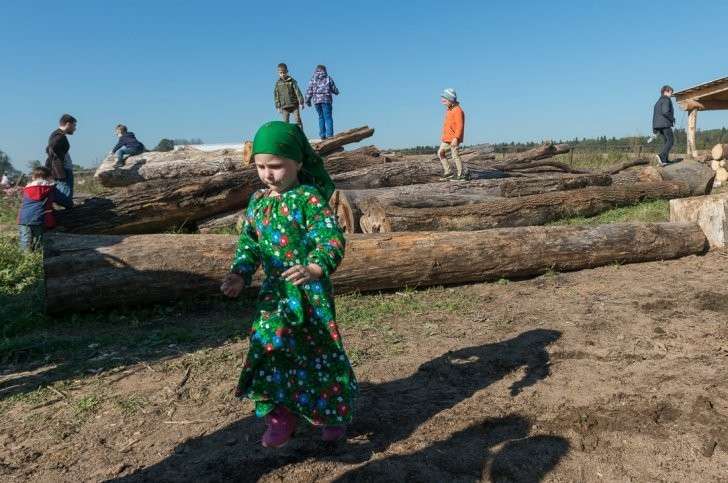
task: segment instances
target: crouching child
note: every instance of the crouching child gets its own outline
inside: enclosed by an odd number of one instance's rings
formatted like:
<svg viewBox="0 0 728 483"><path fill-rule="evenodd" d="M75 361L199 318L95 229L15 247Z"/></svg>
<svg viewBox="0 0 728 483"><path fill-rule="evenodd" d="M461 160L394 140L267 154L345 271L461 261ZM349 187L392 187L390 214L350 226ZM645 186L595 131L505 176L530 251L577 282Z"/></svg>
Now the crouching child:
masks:
<svg viewBox="0 0 728 483"><path fill-rule="evenodd" d="M20 249L34 251L42 248L44 232L56 227L53 204L56 203L66 208L73 208L73 203L72 199L59 190L52 179L50 169L43 167L33 168L31 182L25 186L22 192L22 203L18 214L19 236Z"/></svg>

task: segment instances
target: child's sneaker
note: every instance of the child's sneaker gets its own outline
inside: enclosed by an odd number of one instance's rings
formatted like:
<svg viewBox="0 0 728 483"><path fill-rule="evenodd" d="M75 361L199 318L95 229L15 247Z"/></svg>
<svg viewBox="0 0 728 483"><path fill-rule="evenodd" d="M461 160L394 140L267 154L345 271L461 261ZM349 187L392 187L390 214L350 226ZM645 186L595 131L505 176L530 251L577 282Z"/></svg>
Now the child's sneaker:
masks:
<svg viewBox="0 0 728 483"><path fill-rule="evenodd" d="M322 431L322 440L325 442L333 442L337 441L341 439L345 436L346 432L346 426L325 426Z"/></svg>
<svg viewBox="0 0 728 483"><path fill-rule="evenodd" d="M442 175L441 174L441 179L446 180L453 179L455 176L456 175L452 172L448 173L446 173Z"/></svg>
<svg viewBox="0 0 728 483"><path fill-rule="evenodd" d="M291 438L295 430L296 424L296 419L294 415L284 407L279 406L266 416L266 420L267 428L262 438L262 445L267 448L279 448L285 445Z"/></svg>

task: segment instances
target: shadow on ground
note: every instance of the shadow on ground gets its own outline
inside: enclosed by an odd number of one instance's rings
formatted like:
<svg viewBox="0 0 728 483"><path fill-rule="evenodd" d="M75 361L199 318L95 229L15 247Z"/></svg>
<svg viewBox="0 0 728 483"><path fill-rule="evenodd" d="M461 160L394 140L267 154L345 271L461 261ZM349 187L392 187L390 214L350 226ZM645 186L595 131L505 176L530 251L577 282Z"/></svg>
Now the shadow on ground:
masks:
<svg viewBox="0 0 728 483"><path fill-rule="evenodd" d="M509 389L511 397L549 376L550 368L547 346L560 337L560 331L539 329L528 331L502 342L470 347L447 353L420 366L414 374L404 378L378 384L362 383L355 422L349 429L349 440L336 446L327 446L317 440L318 433L309 427L302 430L296 439L280 450L265 450L257 443L262 429L261 422L251 417L234 423L211 434L189 440L175 448L174 453L160 462L113 481L120 482L211 481L255 481L270 474L293 481L312 480L329 477L334 466L345 463L352 466L336 481L477 481L488 476L497 481L540 481L569 450L569 443L561 437L536 435L529 437L530 421L517 414L496 418L484 417L487 407L476 414L458 414L474 422L465 429L450 435L447 424L427 424L430 419L451 408L515 371L524 368L524 377L511 385ZM412 440L425 441L427 446L412 453L381 458L374 456L413 436Z"/></svg>

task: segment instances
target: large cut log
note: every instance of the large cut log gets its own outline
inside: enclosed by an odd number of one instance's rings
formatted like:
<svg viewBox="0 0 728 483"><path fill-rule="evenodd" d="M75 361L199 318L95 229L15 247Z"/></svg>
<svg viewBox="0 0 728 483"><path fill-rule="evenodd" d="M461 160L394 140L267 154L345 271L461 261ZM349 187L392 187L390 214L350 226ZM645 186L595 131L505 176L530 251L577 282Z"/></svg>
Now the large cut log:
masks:
<svg viewBox="0 0 728 483"><path fill-rule="evenodd" d="M345 145L357 142L372 136L374 133L374 129L367 126L361 127L338 133L332 137L321 141L313 145L314 149L321 155L324 156L334 152Z"/></svg>
<svg viewBox="0 0 728 483"><path fill-rule="evenodd" d="M526 151L509 155L499 161L491 163L489 167L503 171L513 171L530 168L538 166L552 166L565 171L569 171L573 169L562 163L553 162L543 163L534 163L537 161L546 159L560 154L564 154L570 152L570 146L566 144L555 145L550 143L546 143ZM476 156L473 161L480 161L482 157Z"/></svg>
<svg viewBox="0 0 728 483"><path fill-rule="evenodd" d="M242 167L242 152L231 149L212 151L201 151L190 147L169 152L147 152L127 158L121 167L115 167L116 158L113 154L104 159L94 175L104 187L120 187L151 180L205 177L238 170ZM314 146L322 156L332 153L346 144L359 141L372 135L374 130L366 126L341 133ZM354 155L347 153L337 163L345 165L345 169L335 170L333 172L341 172L375 164L365 156L369 154L374 157L376 148L368 147L352 151L359 154Z"/></svg>
<svg viewBox="0 0 728 483"><path fill-rule="evenodd" d="M180 177L162 178L134 184L113 192L104 197L89 198L71 210L66 210L58 215L59 224L67 231L77 233L95 233L118 234L163 232L182 224L190 224L223 213L227 214L245 208L249 197L253 191L263 187L254 166L238 167L230 171L220 172L214 175L190 178ZM329 172L336 173L360 166L370 166L387 163L388 157L378 155L376 148L368 147L326 158L324 162Z"/></svg>
<svg viewBox="0 0 728 483"><path fill-rule="evenodd" d="M164 152L147 152L125 159L123 167L115 167L116 158L113 154L104 159L94 175L104 187L121 187L152 180L208 177L240 169L242 165L242 156L240 152L226 149L206 152L193 149L181 149L176 151Z"/></svg>
<svg viewBox="0 0 728 483"><path fill-rule="evenodd" d="M611 184L611 177L603 174L577 175L554 175L535 178L510 178L463 181L453 181L446 183L433 183L364 190L337 190L330 201L332 208L336 212L340 226L348 233L360 232L359 220L369 199L373 199L380 203L395 203L401 198L413 199L419 196L425 205L434 206L435 199L445 200L437 206L451 206L476 203L490 197L513 197L582 188L589 186L607 186Z"/></svg>
<svg viewBox="0 0 728 483"><path fill-rule="evenodd" d="M666 181L677 181L686 183L690 189L690 196L699 196L709 194L712 189L716 174L708 165L695 161L688 160L674 163L662 168L649 167L644 170L650 170L654 179L660 179Z"/></svg>
<svg viewBox="0 0 728 483"><path fill-rule="evenodd" d="M728 158L728 144L716 144L711 150L712 159L717 161Z"/></svg>
<svg viewBox="0 0 728 483"><path fill-rule="evenodd" d="M592 228L573 226L528 227L457 233L409 233L348 236L346 257L333 278L338 293L456 284L532 276L552 270L563 271L583 269L617 262L626 263L668 259L705 252L707 241L696 224L659 223L655 224L611 224ZM51 312L85 311L104 308L157 303L219 293L220 282L227 271L235 249L236 237L227 235L187 235L89 236L55 234L49 238L44 260L47 310Z"/></svg>
<svg viewBox="0 0 728 483"><path fill-rule="evenodd" d="M342 173L332 176L335 185L341 189L367 189L440 182L444 181L441 177L444 169L439 161L428 160L430 161L405 161L393 162ZM502 178L508 176L499 171L482 167L484 162L472 162L464 160L463 165L470 170L471 176L475 179Z"/></svg>
<svg viewBox="0 0 728 483"><path fill-rule="evenodd" d="M728 245L728 193L719 194L670 200L670 222L697 223L703 231L711 247L724 248Z"/></svg>
<svg viewBox="0 0 728 483"><path fill-rule="evenodd" d="M634 204L646 199L665 198L669 199L689 196L690 192L687 184L676 182L660 182L618 186L590 187L569 191L552 192L515 198L496 198L473 204L449 207L421 207L421 199L415 199L413 205L409 199L403 197L394 204L379 203L370 199L360 220L360 226L366 233L417 231L455 231L478 230L491 228L539 225L569 217L582 216L593 216L609 209Z"/></svg>

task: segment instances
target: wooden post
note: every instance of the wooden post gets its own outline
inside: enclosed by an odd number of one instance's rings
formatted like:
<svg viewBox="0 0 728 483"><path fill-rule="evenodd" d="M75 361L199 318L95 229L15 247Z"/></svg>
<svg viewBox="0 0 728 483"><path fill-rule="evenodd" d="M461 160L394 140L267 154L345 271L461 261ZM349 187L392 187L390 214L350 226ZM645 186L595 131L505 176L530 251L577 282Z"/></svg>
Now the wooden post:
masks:
<svg viewBox="0 0 728 483"><path fill-rule="evenodd" d="M642 147L641 143L638 147L637 159L641 159L642 153Z"/></svg>
<svg viewBox="0 0 728 483"><path fill-rule="evenodd" d="M697 154L696 145L696 135L697 113L697 109L690 109L688 117L687 142L687 154L689 158L695 158Z"/></svg>

